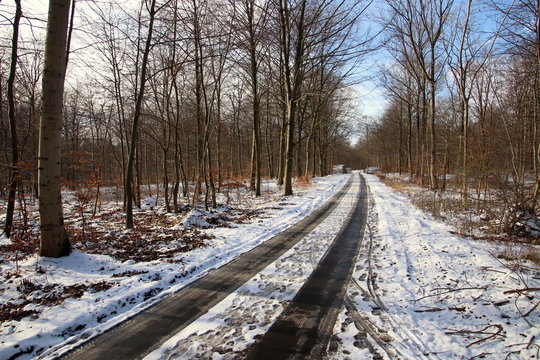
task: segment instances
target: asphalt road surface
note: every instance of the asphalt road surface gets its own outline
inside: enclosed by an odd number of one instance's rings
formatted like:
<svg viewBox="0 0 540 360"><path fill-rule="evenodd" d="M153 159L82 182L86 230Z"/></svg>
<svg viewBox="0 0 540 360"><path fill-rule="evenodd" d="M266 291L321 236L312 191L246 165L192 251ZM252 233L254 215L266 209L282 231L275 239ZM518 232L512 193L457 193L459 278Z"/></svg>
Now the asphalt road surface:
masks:
<svg viewBox="0 0 540 360"><path fill-rule="evenodd" d="M352 214L324 257L290 304L285 309L259 342L252 347L246 358L251 360L290 359L323 359L339 312L343 308L346 287L350 279L358 250L362 241L367 217L367 198L365 181L361 176L361 186L358 200Z"/></svg>

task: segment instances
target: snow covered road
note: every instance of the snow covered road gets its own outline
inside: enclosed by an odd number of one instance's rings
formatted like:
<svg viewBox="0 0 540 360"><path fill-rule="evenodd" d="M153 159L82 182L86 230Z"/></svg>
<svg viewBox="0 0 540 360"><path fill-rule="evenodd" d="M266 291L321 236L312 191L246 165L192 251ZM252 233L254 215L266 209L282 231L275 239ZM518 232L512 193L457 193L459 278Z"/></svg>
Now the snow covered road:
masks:
<svg viewBox="0 0 540 360"><path fill-rule="evenodd" d="M231 294L215 307L170 339L158 349L144 359L146 360L169 359L231 359L247 356L254 359L267 358L287 358L297 352L309 352L315 344L308 344L307 349L302 348L303 342L309 340L307 332L311 332L311 340L324 330L324 326L333 326L334 316L330 324L322 324L323 316L319 319L306 319L295 307L284 322L292 322L287 329L291 336L275 339L262 337L264 346L256 350L255 354L248 354L249 348L255 341L268 331L272 324L281 320L279 316L292 300L309 277L326 254L333 241L350 219L351 211L358 205L361 210L364 204L359 201L360 179L357 174L352 177L352 185L336 208L315 228L291 249ZM354 228L358 233L344 257L354 260L356 252L356 245L361 235L358 228ZM336 304L331 300L340 295L332 292L329 297L331 303L328 307ZM311 298L309 304L313 307L318 304L315 298ZM343 283L349 276L342 276ZM318 289L322 292L333 289ZM321 311L319 305L315 312ZM310 316L313 311L306 310ZM345 262L347 267L352 262Z"/></svg>
<svg viewBox="0 0 540 360"><path fill-rule="evenodd" d="M344 222L345 214L350 213L352 196L344 198L336 210L309 235L283 256L228 297L218 306L152 353L146 360L181 359L385 359L509 359L538 358L539 320L538 299L535 295L540 287L540 272L530 264L510 263L497 257L506 245L471 240L452 234L453 229L413 206L407 196L392 191L375 176L365 175L370 191L368 230L357 257L343 304L339 302L334 303L337 319L331 336L323 340L320 349L309 344L310 336L301 336L314 330L308 326L310 309L287 313L295 292L310 275ZM291 352L289 338L298 340L297 348ZM344 248L341 256L355 258L353 252ZM317 302L304 298L303 302L311 305Z"/></svg>
<svg viewBox="0 0 540 360"><path fill-rule="evenodd" d="M285 302L293 297L316 266L349 217L351 210L357 203L360 179L356 174L343 189L320 209L289 229L230 263L212 272L204 278L192 284L182 292L171 296L161 303L67 356L68 359L100 359L114 354L114 359L128 359L139 358L171 335L170 331L181 330L147 358L212 358L213 354L222 353L235 357L255 340L255 336L262 334L281 312Z"/></svg>
<svg viewBox="0 0 540 360"><path fill-rule="evenodd" d="M211 236L204 241L204 246L181 251L171 257L158 258L148 261L119 259L106 255L74 250L69 257L54 259L31 257L17 262L3 259L0 263L0 272L6 279L0 286L0 305L3 317L10 316L9 310L22 311L21 315L32 315L1 322L0 330L0 358L23 360L34 358L53 359L77 348L88 340L106 332L154 305L216 269L267 241L324 206L348 181L350 175L334 175L321 178L312 178L309 186L301 185L295 186L295 195L285 198L279 196L279 190L274 181L266 181L264 196L256 200L245 193L243 201L249 210L259 214L247 221L202 229L197 233ZM156 224L157 231L164 226L181 226L186 214L173 214L161 213L169 225ZM187 245L181 237L164 242L162 246L149 251L168 251L174 247L183 247ZM140 213L159 213L157 198L152 199L144 202ZM120 230L111 232L112 237L118 237L120 242L138 234ZM235 209L224 207L207 216L216 216L224 212L225 216L234 215ZM113 203L103 209L105 216L115 209ZM152 246L153 242L145 241L137 246ZM230 206L240 206L234 202ZM195 302L205 302L204 298Z"/></svg>
<svg viewBox="0 0 540 360"><path fill-rule="evenodd" d="M247 358L253 360L294 359L324 359L327 354L328 345L331 340L337 316L344 303L345 291L350 280L353 267L355 263L359 247L364 237L367 215L367 193L364 179L355 176L354 181L360 180L359 191L351 191L349 202L356 197L355 203L330 246L317 265L312 274L308 277L300 290L273 324L249 351Z"/></svg>
<svg viewBox="0 0 540 360"><path fill-rule="evenodd" d="M172 313L163 315L145 337L146 325L139 323L143 336L108 349L96 343L105 352L92 354L85 345L67 357L74 359L108 358L185 359L216 359L249 358L254 343L261 340L284 311L326 254L354 208L360 187L358 175L346 186L348 175L314 179L315 186L286 199L277 198L260 219L229 228L219 227L204 230L216 236L208 245L173 258L179 262L157 261L148 262L118 261L107 256L87 254L79 251L64 259L40 259L39 266L32 260L19 263L21 278L15 282L3 284L3 301L15 298L23 281L53 283L75 286L79 284L97 284L112 280L112 287L103 290L84 293L79 299L71 298L54 307L30 305L39 312L34 317L5 322L0 331L0 358L23 360L33 358L54 359L80 346L85 340L115 328L126 338L131 336L121 330L133 326L143 308L151 319L158 302L174 304L174 295L190 284L198 290ZM332 333L316 357L335 360L356 359L538 359L540 331L540 272L537 265L512 255L523 250L522 245L471 240L454 234L451 226L433 218L412 205L408 196L393 191L373 175L364 175L369 189L368 229L358 252L343 305L334 307L337 318ZM254 258L257 251L264 252L277 245L276 255L254 265L251 272L245 272L237 260ZM208 273L214 273L235 258L230 273L240 275L232 284L225 284L228 276L203 279ZM0 271L13 271L14 265L3 262ZM289 246L280 247L283 237L293 239ZM209 297L203 294L209 290L219 293ZM269 239L281 232L274 244ZM354 258L346 249L344 256ZM278 353L267 350L269 356Z"/></svg>

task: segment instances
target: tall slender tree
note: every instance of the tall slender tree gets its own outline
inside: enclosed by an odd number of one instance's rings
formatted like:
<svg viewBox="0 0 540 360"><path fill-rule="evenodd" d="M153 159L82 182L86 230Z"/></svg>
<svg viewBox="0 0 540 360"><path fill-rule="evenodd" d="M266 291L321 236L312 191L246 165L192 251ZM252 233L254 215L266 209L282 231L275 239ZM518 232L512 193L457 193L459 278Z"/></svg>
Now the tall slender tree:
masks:
<svg viewBox="0 0 540 360"><path fill-rule="evenodd" d="M304 58L306 37L306 11L307 1L303 0L293 6L292 7L288 0L279 0L279 7L280 37L281 61L283 76L283 89L284 95L285 117L284 126L285 130L284 145L284 165L283 174L284 196L292 195L292 179L294 152L294 137L296 122L298 103L301 97L301 89L304 76Z"/></svg>
<svg viewBox="0 0 540 360"><path fill-rule="evenodd" d="M252 141L252 151L250 189L255 192L255 196L261 196L261 142L260 138L261 134L260 129L261 118L259 80L259 53L259 45L261 42L261 35L266 19L266 9L262 9L260 14L256 13L257 4L255 0L244 0L242 3L243 19L245 16L245 20L247 47L247 51L249 54L249 64L246 68L249 75L252 95L253 136Z"/></svg>
<svg viewBox="0 0 540 360"><path fill-rule="evenodd" d="M40 125L38 169L40 229L41 230L40 251L40 256L57 257L68 255L70 251L70 243L64 225L61 195L61 138L64 83L66 68L66 53L67 35L70 7L70 0L50 0L49 5L42 89L42 111Z"/></svg>
<svg viewBox="0 0 540 360"><path fill-rule="evenodd" d="M8 118L9 118L11 142L11 152L10 181L8 197L8 201L4 226L4 234L8 237L11 235L15 205L15 201L19 174L19 156L17 136L17 124L15 114L15 100L14 89L17 65L18 51L19 25L22 14L21 4L20 0L15 0L16 9L13 24L13 28L10 71L7 84Z"/></svg>
<svg viewBox="0 0 540 360"><path fill-rule="evenodd" d="M141 68L139 86L136 96L136 100L132 125L131 140L127 165L125 184L126 206L126 223L125 225L127 229L132 229L134 225L133 222L133 182L135 155L136 153L139 121L141 114L142 106L147 78L146 74L147 70L148 60L151 47L153 28L156 12L156 0L151 0L149 8L147 7L149 15L149 22L147 36L143 53L143 57L141 63Z"/></svg>

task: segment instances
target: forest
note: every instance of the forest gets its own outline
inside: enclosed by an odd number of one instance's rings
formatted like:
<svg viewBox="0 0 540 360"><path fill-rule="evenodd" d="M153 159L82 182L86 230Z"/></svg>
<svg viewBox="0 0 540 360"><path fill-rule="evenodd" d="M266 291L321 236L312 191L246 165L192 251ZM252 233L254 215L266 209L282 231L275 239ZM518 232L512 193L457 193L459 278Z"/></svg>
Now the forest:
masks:
<svg viewBox="0 0 540 360"><path fill-rule="evenodd" d="M285 196L292 194L292 178L329 174L341 148L350 148L348 141L356 116L349 89L352 68L369 50L368 35L360 33L360 19L369 4L364 2L302 1L153 1L109 2L50 1L65 10L63 32L66 38L64 61L51 65L65 69L65 89L61 119L50 133L59 135L61 169L54 179L66 190L93 188L92 203L99 204L100 188L120 187L127 228L133 228L133 206L140 207L142 185L159 184L163 190L166 212L178 212L181 203L202 203L207 207L217 207L216 194L241 185L246 178L255 196L261 195L261 178L277 178ZM49 158L40 152L39 127L43 104L47 63L45 39L46 15L25 10L26 2L3 3L2 92L1 140L2 188L8 204L4 233L9 236L14 227L12 220L17 195L42 200L47 191L39 188L38 159Z"/></svg>
<svg viewBox="0 0 540 360"><path fill-rule="evenodd" d="M460 198L455 212L471 211L484 212L485 219L498 217L498 231L508 232L524 217L534 217L538 211L540 146L539 139L540 89L539 85L540 55L540 2L532 0L500 1L408 1L387 1L386 25L383 36L386 50L391 60L380 66L378 81L388 99L388 105L376 120L364 125L362 140L357 144L358 164L377 166L386 171L407 174L409 178L438 193L449 191Z"/></svg>
<svg viewBox="0 0 540 360"><path fill-rule="evenodd" d="M246 185L255 197L261 195L261 179L276 178L284 196L293 194L292 182L329 174L336 163L359 169L374 165L388 172L401 172L437 193L451 187L459 194L461 206L480 203L493 194L514 210L535 214L539 195L539 152L540 2L532 0L503 0L480 2L469 0L336 1L324 0L156 0L99 2L95 1L59 0L27 2L15 0L1 4L0 109L0 177L5 236L24 233L29 225L24 210L28 202L46 206L49 193L54 210L40 209L42 242L40 252L48 257L64 254L69 241L47 250L43 238L53 222L61 230L50 238L67 238L63 225L60 190L74 191L89 213L95 215L105 189L116 189L116 198L125 213L125 229L134 228L133 213L154 185L164 196L164 211L177 214L185 204L202 204L206 209L218 207L218 195ZM354 86L368 80L358 69L371 68L370 81L375 81L387 104L374 119L361 115ZM60 117L47 125L48 97L55 93L47 87L46 75L56 72L61 75ZM48 175L56 185L45 186L46 170L57 171ZM47 58L55 45L60 56Z"/></svg>

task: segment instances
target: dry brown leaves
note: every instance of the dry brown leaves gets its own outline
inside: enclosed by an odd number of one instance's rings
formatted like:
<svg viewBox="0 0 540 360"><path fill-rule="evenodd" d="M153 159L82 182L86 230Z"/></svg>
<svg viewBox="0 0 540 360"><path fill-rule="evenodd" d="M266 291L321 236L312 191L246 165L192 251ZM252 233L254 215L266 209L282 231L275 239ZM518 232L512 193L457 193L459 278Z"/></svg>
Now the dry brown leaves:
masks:
<svg viewBox="0 0 540 360"><path fill-rule="evenodd" d="M124 231L124 213L120 210L102 213L89 220L85 230L75 220L71 221L66 221L72 245L76 248L87 253L107 255L121 261L133 260L139 262L166 259L177 262L174 257L179 254L205 246L205 241L213 238L198 229L187 229L175 226L180 221L178 215L139 211L134 213L134 230Z"/></svg>

